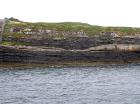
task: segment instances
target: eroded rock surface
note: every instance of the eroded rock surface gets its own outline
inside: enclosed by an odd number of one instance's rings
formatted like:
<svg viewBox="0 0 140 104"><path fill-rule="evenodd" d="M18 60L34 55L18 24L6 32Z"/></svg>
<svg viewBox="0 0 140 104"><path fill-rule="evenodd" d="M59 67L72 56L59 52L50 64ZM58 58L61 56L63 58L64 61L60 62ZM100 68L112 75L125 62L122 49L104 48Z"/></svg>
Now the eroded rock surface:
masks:
<svg viewBox="0 0 140 104"><path fill-rule="evenodd" d="M42 48L34 47L28 46L30 47L24 46L0 46L0 62L18 62L35 63L44 63L55 62L78 61L76 62L81 61L100 62L127 62L136 61L140 60L140 53L139 46L123 46L121 44L121 46L120 50L115 50L114 52L114 48L107 47L109 48L105 50L104 51L104 47L97 47L91 48L84 50L69 50L58 48ZM135 47L135 50L131 50L130 47ZM126 49L124 50L121 49L121 48L124 47Z"/></svg>

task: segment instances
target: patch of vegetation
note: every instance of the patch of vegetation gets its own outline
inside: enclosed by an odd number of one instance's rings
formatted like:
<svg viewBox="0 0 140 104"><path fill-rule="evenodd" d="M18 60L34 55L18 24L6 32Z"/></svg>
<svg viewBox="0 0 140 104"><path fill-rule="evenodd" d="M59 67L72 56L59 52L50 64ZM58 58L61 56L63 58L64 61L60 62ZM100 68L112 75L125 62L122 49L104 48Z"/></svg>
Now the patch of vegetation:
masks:
<svg viewBox="0 0 140 104"><path fill-rule="evenodd" d="M16 38L26 38L30 36L20 33L4 33L3 38L13 37Z"/></svg>
<svg viewBox="0 0 140 104"><path fill-rule="evenodd" d="M17 22L23 22L16 18L13 17L9 18L10 21L17 21ZM7 19L8 19L8 18Z"/></svg>
<svg viewBox="0 0 140 104"><path fill-rule="evenodd" d="M53 23L45 23L41 22L37 23L23 22L19 20L14 18L10 18L8 21L8 22L5 27L4 36L4 37L8 37L10 36L18 38L27 37L29 36L22 33L10 33L10 30L12 27L15 28L17 27L22 29L29 28L33 30L33 31L37 31L39 29L44 29L60 31L65 31L63 32L67 31L74 32L82 31L84 32L90 37L97 35L100 35L101 32L113 32L117 33L121 36L130 35L140 34L140 28L124 27L105 27L92 25L84 23L76 22L69 22ZM60 34L60 36L56 36L56 38L58 37L63 38L63 35ZM64 38L68 38L70 37L65 37L64 35Z"/></svg>
<svg viewBox="0 0 140 104"><path fill-rule="evenodd" d="M0 45L13 46L30 46L31 44L32 43L20 42L12 42L6 41L2 41L1 43L0 41Z"/></svg>

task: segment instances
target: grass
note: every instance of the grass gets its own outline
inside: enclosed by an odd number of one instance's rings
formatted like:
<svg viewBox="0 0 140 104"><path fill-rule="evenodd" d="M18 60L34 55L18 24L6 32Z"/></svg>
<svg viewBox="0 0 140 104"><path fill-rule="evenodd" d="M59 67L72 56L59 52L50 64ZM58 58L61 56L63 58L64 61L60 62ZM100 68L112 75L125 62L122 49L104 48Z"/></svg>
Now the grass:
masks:
<svg viewBox="0 0 140 104"><path fill-rule="evenodd" d="M18 38L26 37L28 36L22 33L18 34L20 33L10 33L10 28L14 27L23 28L30 28L34 31L37 31L39 29L47 29L59 31L70 31L74 32L83 31L90 37L97 35L98 35L102 32L115 32L119 34L120 36L131 35L140 34L140 28L124 27L105 27L92 25L84 23L76 22L69 22L53 23L45 23L41 22L37 23L24 22L16 21L8 21L8 22L5 27L4 36L5 37L10 36ZM63 38L62 36L59 37ZM54 38L53 36L52 38ZM65 36L64 38L66 38ZM69 38L68 36L67 38Z"/></svg>
<svg viewBox="0 0 140 104"><path fill-rule="evenodd" d="M20 33L4 33L3 38L13 37L16 38L26 38L30 36Z"/></svg>
<svg viewBox="0 0 140 104"><path fill-rule="evenodd" d="M2 41L1 43L0 41L0 45L11 46L27 46L32 45L30 43L22 42L12 42L6 41Z"/></svg>

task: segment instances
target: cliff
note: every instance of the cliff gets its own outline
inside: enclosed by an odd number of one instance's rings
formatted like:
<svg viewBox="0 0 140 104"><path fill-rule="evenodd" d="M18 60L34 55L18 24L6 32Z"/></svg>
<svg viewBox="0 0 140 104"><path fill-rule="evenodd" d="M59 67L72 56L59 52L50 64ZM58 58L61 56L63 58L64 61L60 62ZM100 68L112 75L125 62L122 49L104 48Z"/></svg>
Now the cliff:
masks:
<svg viewBox="0 0 140 104"><path fill-rule="evenodd" d="M0 19L0 43L2 40L2 36L4 31L6 19Z"/></svg>
<svg viewBox="0 0 140 104"><path fill-rule="evenodd" d="M132 62L140 61L140 29L138 28L122 27L109 27L95 26L83 23L75 23L71 22L59 23L35 23L23 22L16 19L10 19L6 21L5 27L3 33L3 40L0 44L0 62L15 62L38 63L51 63L78 62Z"/></svg>
<svg viewBox="0 0 140 104"><path fill-rule="evenodd" d="M112 46L111 44L108 48L108 44L107 46L100 46L87 49L83 50L69 50L58 48L52 48L40 47L22 46L0 46L0 61L3 62L17 62L34 63L47 63L72 62L81 62L79 61L88 62L134 62L140 60L140 46L138 45L117 45ZM118 47L120 48L115 48Z"/></svg>

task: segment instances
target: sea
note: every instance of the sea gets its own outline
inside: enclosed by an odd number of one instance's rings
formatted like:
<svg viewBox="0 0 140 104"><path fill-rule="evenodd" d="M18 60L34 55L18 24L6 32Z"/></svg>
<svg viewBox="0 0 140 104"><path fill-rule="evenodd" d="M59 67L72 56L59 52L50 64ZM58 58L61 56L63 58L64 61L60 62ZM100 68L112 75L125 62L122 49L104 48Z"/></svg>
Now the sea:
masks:
<svg viewBox="0 0 140 104"><path fill-rule="evenodd" d="M120 65L114 64L106 64L104 65L99 65L80 67L81 66L67 67L49 67L33 66L27 67L21 66L15 67L11 66L5 67L0 67L0 104L140 104L140 64L124 64Z"/></svg>

